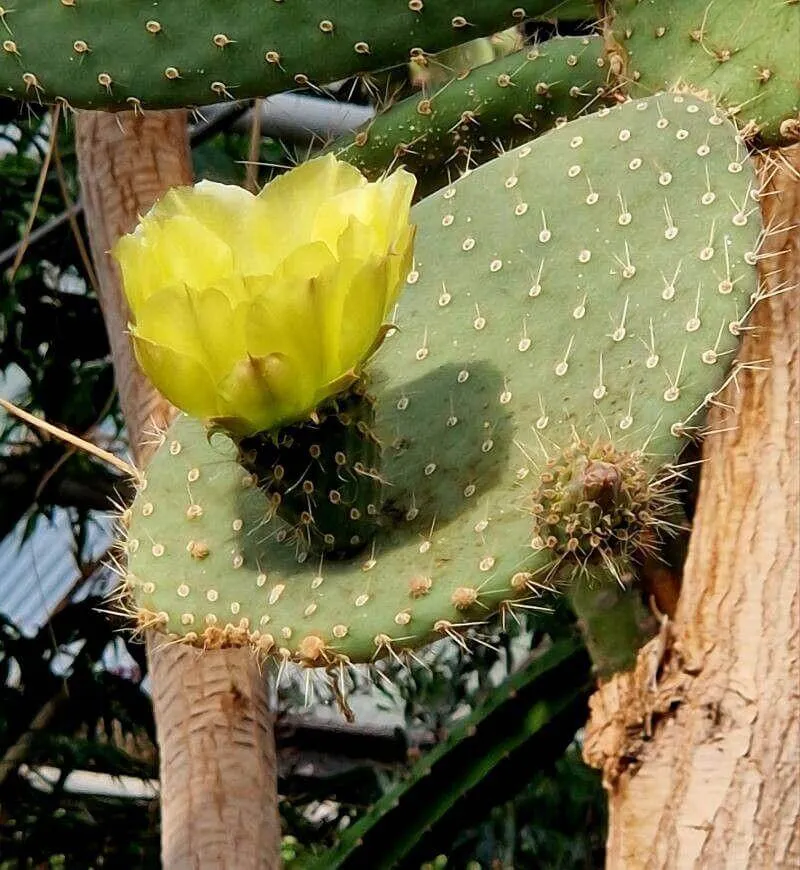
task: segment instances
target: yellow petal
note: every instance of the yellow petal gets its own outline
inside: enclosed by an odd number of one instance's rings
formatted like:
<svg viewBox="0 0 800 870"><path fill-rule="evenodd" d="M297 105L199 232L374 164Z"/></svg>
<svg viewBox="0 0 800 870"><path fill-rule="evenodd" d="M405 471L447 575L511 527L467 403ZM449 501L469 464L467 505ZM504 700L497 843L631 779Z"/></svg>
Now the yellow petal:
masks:
<svg viewBox="0 0 800 870"><path fill-rule="evenodd" d="M138 308L134 328L134 334L151 343L166 346L179 353L194 356L202 349L201 337L188 298L188 292L184 284L161 288L149 296Z"/></svg>
<svg viewBox="0 0 800 870"><path fill-rule="evenodd" d="M323 242L317 242L297 249L286 258L272 276L250 276L245 282L252 304L240 312L248 353L260 357L272 352L281 352L298 356L315 378L322 370L322 359L325 354L322 331L323 309L327 303L328 288L320 280L320 276L336 272L338 265L336 259Z"/></svg>
<svg viewBox="0 0 800 870"><path fill-rule="evenodd" d="M277 303L286 291L276 289L277 285L283 281L293 281L297 279L307 279L318 275L336 265L337 257L335 253L336 248L331 249L322 241L314 241L308 244L289 250L276 269L272 277L276 284L276 288L270 292Z"/></svg>
<svg viewBox="0 0 800 870"><path fill-rule="evenodd" d="M182 286L163 289L149 297L141 307L136 322L136 334L154 343L192 357L201 362L213 377L220 378L226 374L234 363L246 355L244 331L237 328L231 303L223 292L215 288L192 290Z"/></svg>
<svg viewBox="0 0 800 870"><path fill-rule="evenodd" d="M135 234L120 239L113 251L122 269L125 292L135 317L138 308L149 295L164 287L181 284L197 288L209 286L231 274L234 264L232 250L215 233L188 216L178 215L161 222L145 218Z"/></svg>
<svg viewBox="0 0 800 870"><path fill-rule="evenodd" d="M251 301L251 295L246 283L245 277L240 273L236 273L215 282L214 287L225 295L233 309L240 303Z"/></svg>
<svg viewBox="0 0 800 870"><path fill-rule="evenodd" d="M384 180L346 191L322 203L317 213L314 224L314 237L324 239L334 249L336 241L345 230L351 218L371 227L375 235L373 246L381 250L387 250L404 226L408 225L410 204L416 182L415 177L401 168Z"/></svg>
<svg viewBox="0 0 800 870"><path fill-rule="evenodd" d="M190 357L165 346L154 344L134 334L134 343L135 353L141 367L163 395L176 406L193 416L205 419L218 415L218 394L213 380L207 370L198 362Z"/></svg>
<svg viewBox="0 0 800 870"><path fill-rule="evenodd" d="M119 239L112 249L111 253L117 262L121 272L123 288L130 308L135 311L148 294L148 290L157 289L162 286L162 278L159 274L152 260L145 255L145 245L142 231L123 236Z"/></svg>
<svg viewBox="0 0 800 870"><path fill-rule="evenodd" d="M286 297L281 306L278 317L269 302L257 300L236 310L237 329L241 329L244 336L247 354L255 358L263 358L275 353L292 360L298 366L298 376L305 381L313 382L321 376L323 365L323 346L320 341L319 312L315 299L316 290L313 282L298 281L293 285L282 285Z"/></svg>
<svg viewBox="0 0 800 870"><path fill-rule="evenodd" d="M373 344L383 322L386 299L385 291L389 264L385 258L361 266L356 272L354 263L353 273L344 289L344 298L341 320L339 324L339 350L338 359L334 361L336 368L328 373L332 378L351 368L357 368L361 366Z"/></svg>
<svg viewBox="0 0 800 870"><path fill-rule="evenodd" d="M375 242L375 233L374 229L351 217L345 230L339 239L338 246L338 255L341 262L358 261L364 262L367 258L366 252L370 252L373 259L385 257L389 262L389 269L386 274L385 283L375 289L375 293L381 293L383 298L383 318L388 317L402 288L406 277L412 266L413 245L415 230L413 226L406 225L391 246L385 252Z"/></svg>
<svg viewBox="0 0 800 870"><path fill-rule="evenodd" d="M317 277L314 287L314 291L319 302L318 321L319 344L322 351L323 360L322 367L322 377L326 382L333 379L340 373L341 363L342 322L344 316L344 308L348 287L362 265L359 260L346 260Z"/></svg>
<svg viewBox="0 0 800 870"><path fill-rule="evenodd" d="M375 184L378 198L377 208L378 212L377 219L374 214L372 218L373 224L380 233L382 231L383 244L388 248L409 223L410 206L416 183L416 177L402 168L397 170L388 177Z"/></svg>
<svg viewBox="0 0 800 870"><path fill-rule="evenodd" d="M379 224L383 224L383 219L380 215L381 193L372 185L364 188L351 190L321 204L315 216L313 227L313 237L325 240L332 249L337 249L339 239L352 219L357 220L360 224L371 228L373 237L370 247L369 253L383 244L385 234ZM363 255L369 256L366 250Z"/></svg>
<svg viewBox="0 0 800 870"><path fill-rule="evenodd" d="M350 216L336 239L336 247L337 257L340 262L351 260L363 260L379 255L379 248L377 242L377 235L372 226L366 224L352 216Z"/></svg>
<svg viewBox="0 0 800 870"><path fill-rule="evenodd" d="M191 216L206 224L220 235L224 235L228 228L220 219L224 216L228 221L237 221L248 209L252 209L254 195L244 188L237 185L229 185L206 180L202 180L192 186L180 186L171 188L153 207L148 215L162 220L178 215Z"/></svg>
<svg viewBox="0 0 800 870"><path fill-rule="evenodd" d="M273 238L272 248L276 247L274 239L275 227L259 226L257 220L256 197L242 187L204 180L191 187L181 187L170 190L151 212L152 217L161 221L174 216L188 217L216 234L233 252L235 272L243 274L253 274L264 271L266 266L274 262L277 252L264 251L264 237Z"/></svg>
<svg viewBox="0 0 800 870"><path fill-rule="evenodd" d="M206 287L231 274L234 270L233 254L230 248L215 232L187 216L175 216L163 222L157 222L146 227L146 237L151 247L150 253L165 277L163 284L182 283L194 288Z"/></svg>
<svg viewBox="0 0 800 870"><path fill-rule="evenodd" d="M262 219L271 225L280 225L285 235L284 242L292 246L320 238L313 234L314 217L320 204L345 191L361 188L367 186L367 181L358 170L330 154L303 163L275 179L265 186L257 197L259 213Z"/></svg>
<svg viewBox="0 0 800 870"><path fill-rule="evenodd" d="M389 290L386 300L386 307L384 313L384 318L388 318L404 286L407 275L411 271L413 263L413 249L416 226L407 226L402 231L397 241L388 256L389 268L387 275L387 283Z"/></svg>
<svg viewBox="0 0 800 870"><path fill-rule="evenodd" d="M185 216L190 217L205 225L226 241L233 238L242 231L254 209L254 195L245 189L236 185L229 185L203 180L192 186L173 187L160 199L149 213L147 217L162 221L177 216Z"/></svg>
<svg viewBox="0 0 800 870"><path fill-rule="evenodd" d="M289 358L277 352L259 358L253 357L240 361L218 387L220 398L220 415L235 434L247 435L298 420L313 409L315 402L313 390L299 377L298 366Z"/></svg>
<svg viewBox="0 0 800 870"><path fill-rule="evenodd" d="M402 169L398 169L386 181L389 203L386 216L388 220L387 235L389 239L397 240L409 226L411 202L416 185L416 177Z"/></svg>

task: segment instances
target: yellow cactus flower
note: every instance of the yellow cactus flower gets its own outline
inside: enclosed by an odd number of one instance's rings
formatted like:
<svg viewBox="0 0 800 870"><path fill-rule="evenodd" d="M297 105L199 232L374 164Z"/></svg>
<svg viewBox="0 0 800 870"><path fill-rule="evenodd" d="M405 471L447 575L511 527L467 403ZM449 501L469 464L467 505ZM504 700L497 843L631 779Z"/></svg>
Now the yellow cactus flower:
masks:
<svg viewBox="0 0 800 870"><path fill-rule="evenodd" d="M131 329L138 362L159 390L174 404L191 415L217 423L242 436L308 418L319 404L352 384L385 335L387 321L411 261L414 230L408 219L415 178L402 168L380 182L368 183L358 170L330 155L305 162L270 183L256 196L239 187L205 181L169 191L114 248L132 315Z"/></svg>

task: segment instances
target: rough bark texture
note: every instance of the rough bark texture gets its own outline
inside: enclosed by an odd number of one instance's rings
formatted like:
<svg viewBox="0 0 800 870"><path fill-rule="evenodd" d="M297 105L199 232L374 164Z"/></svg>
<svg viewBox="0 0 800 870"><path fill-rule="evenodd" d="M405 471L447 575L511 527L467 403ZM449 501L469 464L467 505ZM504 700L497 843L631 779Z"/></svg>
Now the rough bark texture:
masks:
<svg viewBox="0 0 800 870"><path fill-rule="evenodd" d="M158 730L162 797L162 859L165 870L192 868L214 870L270 870L279 866L276 768L272 719L268 709L264 678L259 672L247 650L235 649L202 652L182 645L158 649L157 635L148 637L149 660Z"/></svg>
<svg viewBox="0 0 800 870"><path fill-rule="evenodd" d="M735 417L720 411L712 415L711 428L736 427L706 439L698 508L675 622L641 652L636 670L609 681L593 698L585 751L587 761L603 769L610 809L607 867L616 870L676 868L759 870L800 867L800 529L799 524L800 320L800 145L771 155L763 168L769 181L762 208L768 233L759 266L762 291L776 294L758 304L739 358L744 361L769 360L765 367L743 370L722 400L735 408Z"/></svg>
<svg viewBox="0 0 800 870"><path fill-rule="evenodd" d="M200 653L177 646L161 646L158 636L148 637L148 652L159 743L162 831L162 859L164 870L271 870L278 867L280 833L277 814L276 760L272 722L268 709L265 681L247 649ZM147 461L147 432L164 427L175 411L155 390L137 366L126 330L129 315L115 263L107 253L119 236L132 230L137 220L169 186L192 183L185 111L140 114L87 112L78 113L76 135L82 191L91 246L100 284L100 301L108 329L120 398L137 464Z"/></svg>
<svg viewBox="0 0 800 870"><path fill-rule="evenodd" d="M193 183L185 111L168 112L107 114L98 112L79 112L76 121L76 142L85 215L99 286L99 299L109 336L121 406L129 432L132 451L137 462L148 458L141 453L146 432L156 426L163 428L172 418L173 408L153 387L137 365L127 331L130 314L121 286L119 269L108 252L119 237L133 229L138 219L170 186Z"/></svg>

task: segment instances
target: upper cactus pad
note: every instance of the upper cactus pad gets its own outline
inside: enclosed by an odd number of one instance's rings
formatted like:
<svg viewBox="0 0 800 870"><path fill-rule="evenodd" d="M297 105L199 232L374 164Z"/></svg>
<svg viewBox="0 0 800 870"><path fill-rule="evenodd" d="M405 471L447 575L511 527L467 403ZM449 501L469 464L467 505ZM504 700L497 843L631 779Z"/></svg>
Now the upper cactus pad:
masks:
<svg viewBox="0 0 800 870"><path fill-rule="evenodd" d="M403 165L418 177L428 172L438 172L459 154L471 166L496 156L498 138L507 149L512 141L525 141L555 126L559 121L574 118L596 104L604 89L607 73L600 36L553 38L540 45L528 47L456 76L435 91L406 99L390 107L353 135L332 143L330 150L357 167L369 177L377 177L393 164Z"/></svg>
<svg viewBox="0 0 800 870"><path fill-rule="evenodd" d="M729 0L717 3L700 0L616 0L607 39L613 66L633 96L647 95L659 90L690 89L712 97L735 116L744 133L758 133L766 143L800 140L800 6L796 0Z"/></svg>
<svg viewBox="0 0 800 870"><path fill-rule="evenodd" d="M172 0L156 4L129 0L24 0L0 8L0 21L5 29L0 56L0 94L46 103L61 98L73 106L106 109L180 107L271 94L311 83L327 83L354 73L377 70L499 30L528 16L557 15L560 0L533 0L523 9L506 0L393 0L381 4L379 13L373 0L324 3L319 0L227 0L210 4L207 0Z"/></svg>
<svg viewBox="0 0 800 870"><path fill-rule="evenodd" d="M511 616L553 567L554 553L536 534L535 497L547 498L548 463L565 456L576 441L608 443L654 475L680 453L685 431L702 422L702 411L724 380L755 285L755 256L760 230L752 171L734 127L707 104L693 98L662 95L584 117L494 160L413 208L418 230L416 260L397 310L398 331L387 339L369 369L375 402L374 434L382 446L379 474L386 483L379 530L370 548L353 559L320 562L286 543L287 528L233 458L234 446L219 434L208 444L198 424L182 418L166 437L132 509L127 546L134 609L142 619L201 644L245 643L321 665L344 655L357 662L404 647L414 647L500 607ZM308 500L309 513L330 494L314 491ZM581 481L591 496L594 479Z"/></svg>

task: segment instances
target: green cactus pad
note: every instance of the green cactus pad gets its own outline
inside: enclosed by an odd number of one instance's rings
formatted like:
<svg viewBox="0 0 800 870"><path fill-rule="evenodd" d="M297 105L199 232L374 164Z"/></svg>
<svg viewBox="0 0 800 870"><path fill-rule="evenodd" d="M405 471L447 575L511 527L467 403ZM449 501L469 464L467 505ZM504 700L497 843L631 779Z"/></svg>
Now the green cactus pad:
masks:
<svg viewBox="0 0 800 870"><path fill-rule="evenodd" d="M392 106L355 134L333 143L328 150L356 166L370 178L376 178L390 166L400 163L419 177L429 171L438 171L453 157L463 155L472 167L496 155L498 138L507 148L512 142L527 140L555 126L558 121L576 117L597 102L606 82L607 73L601 37L567 37L553 39L488 63L449 81L435 92L406 99Z"/></svg>
<svg viewBox="0 0 800 870"><path fill-rule="evenodd" d="M395 314L399 330L389 336L369 367L375 400L374 432L382 446L380 474L387 483L379 533L358 559L316 561L285 541L288 528L269 509L266 495L246 484L231 442L218 434L208 443L198 423L179 418L148 470L148 484L132 506L126 548L129 555L128 605L141 622L200 644L250 643L264 651L322 666L343 657L359 662L424 644L501 610L509 617L536 603L537 583L552 575L554 554L534 536L534 504L547 467L579 440L605 442L636 457L652 475L676 459L688 431L702 424L704 408L724 382L756 284L755 262L760 230L754 176L734 127L709 105L691 97L661 95L582 118L486 164L413 208L418 230L415 264Z"/></svg>
<svg viewBox="0 0 800 870"><path fill-rule="evenodd" d="M698 0L616 0L607 39L613 67L615 57L620 77L634 97L664 90L691 89L713 98L735 116L744 133L759 133L764 142L797 141L800 137L800 7L795 0L729 0L717 3Z"/></svg>
<svg viewBox="0 0 800 870"><path fill-rule="evenodd" d="M459 0L393 0L377 9L373 0L322 3L318 0L233 0L211 3L206 0L171 0L157 4L128 0L21 0L0 8L0 22L4 27L0 55L0 94L33 101L53 102L59 98L76 107L107 109L181 107L265 95L316 82L326 83L354 73L374 71L493 32L529 16L558 16L559 0L533 0L523 10L508 0Z"/></svg>

